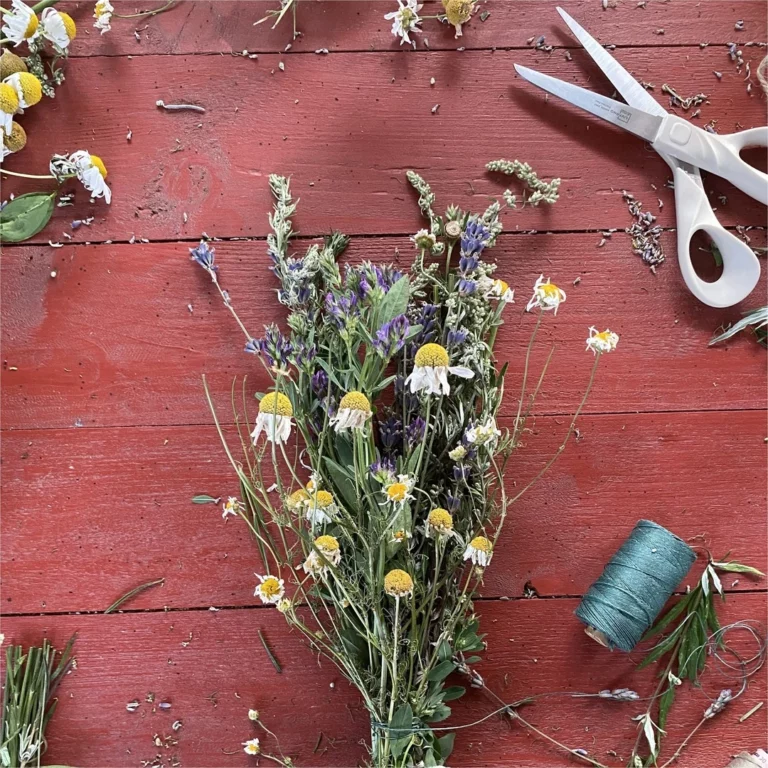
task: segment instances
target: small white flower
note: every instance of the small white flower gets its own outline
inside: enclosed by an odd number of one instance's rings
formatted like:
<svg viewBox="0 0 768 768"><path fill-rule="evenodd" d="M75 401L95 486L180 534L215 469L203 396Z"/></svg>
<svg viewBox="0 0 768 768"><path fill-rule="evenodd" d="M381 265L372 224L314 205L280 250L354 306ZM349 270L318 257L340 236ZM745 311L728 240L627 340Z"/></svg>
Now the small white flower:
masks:
<svg viewBox="0 0 768 768"><path fill-rule="evenodd" d="M0 646L4 645L5 637L4 633L0 633Z"/></svg>
<svg viewBox="0 0 768 768"><path fill-rule="evenodd" d="M590 335L586 341L586 349L593 351L594 355L599 352L603 353L607 353L615 350L619 340L619 336L608 329L599 333L593 325L589 330Z"/></svg>
<svg viewBox="0 0 768 768"><path fill-rule="evenodd" d="M396 544L400 544L407 543L412 537L412 533L403 529L399 529L393 533L388 543Z"/></svg>
<svg viewBox="0 0 768 768"><path fill-rule="evenodd" d="M285 593L284 584L284 580L271 575L262 576L255 574L260 582L256 587L254 592L254 596L259 596L261 600L264 604L277 604L283 597Z"/></svg>
<svg viewBox="0 0 768 768"><path fill-rule="evenodd" d="M490 564L492 556L492 544L485 536L477 536L471 540L466 549L463 556L464 561L471 560L473 564L485 567Z"/></svg>
<svg viewBox="0 0 768 768"><path fill-rule="evenodd" d="M329 423L333 425L337 433L349 429L353 429L360 430L364 429L372 414L370 403L367 397L359 391L351 391L344 395L340 402L336 415L331 418Z"/></svg>
<svg viewBox="0 0 768 768"><path fill-rule="evenodd" d="M453 461L460 461L465 457L467 453L467 449L462 445L460 444L455 448L448 452L449 458Z"/></svg>
<svg viewBox="0 0 768 768"><path fill-rule="evenodd" d="M339 510L331 492L324 490L319 490L312 493L306 503L305 517L312 527L332 522L338 515Z"/></svg>
<svg viewBox="0 0 768 768"><path fill-rule="evenodd" d="M32 38L38 30L38 19L36 15L29 6L19 0L12 0L10 11L3 15L2 35L17 46L25 40Z"/></svg>
<svg viewBox="0 0 768 768"><path fill-rule="evenodd" d="M248 719L253 722L257 722L259 720L260 714L259 716L259 711L254 709L249 709L248 714Z"/></svg>
<svg viewBox="0 0 768 768"><path fill-rule="evenodd" d="M244 747L244 752L249 755L259 755L261 751L260 748L260 743L258 738L254 738L242 743Z"/></svg>
<svg viewBox="0 0 768 768"><path fill-rule="evenodd" d="M435 235L426 229L420 229L415 235L410 238L419 249L430 250L437 244L437 239Z"/></svg>
<svg viewBox="0 0 768 768"><path fill-rule="evenodd" d="M286 598L282 598L277 604L277 609L281 614L285 614L291 610L292 606L292 601Z"/></svg>
<svg viewBox="0 0 768 768"><path fill-rule="evenodd" d="M494 442L501 436L501 432L497 427L495 419L491 417L483 424L478 424L469 429L465 434L465 438L470 444L479 445L483 445Z"/></svg>
<svg viewBox="0 0 768 768"><path fill-rule="evenodd" d="M411 394L425 390L427 394L450 395L450 386L447 378L448 373L463 378L469 379L474 377L474 372L463 366L451 366L447 350L439 344L427 343L418 350L414 358L414 369L404 382L410 385Z"/></svg>
<svg viewBox="0 0 768 768"><path fill-rule="evenodd" d="M101 158L84 150L79 150L66 157L55 155L50 164L52 175L57 176L63 174L76 175L85 188L90 192L93 198L103 197L108 205L111 201L111 191L105 181L107 174L106 168Z"/></svg>
<svg viewBox="0 0 768 768"><path fill-rule="evenodd" d="M415 482L413 478L406 474L400 474L391 482L384 487L384 492L386 496L386 500L385 504L389 503L396 507L403 507L409 500L413 499L411 491Z"/></svg>
<svg viewBox="0 0 768 768"><path fill-rule="evenodd" d="M421 9L423 4L417 4L416 0L402 0L398 0L398 9L385 15L385 20L392 20L393 22L391 31L393 35L400 38L400 44L406 43L415 45L415 41L410 40L409 33L422 31L417 26L422 22L418 14Z"/></svg>
<svg viewBox="0 0 768 768"><path fill-rule="evenodd" d="M278 445L285 443L289 438L291 433L293 410L291 403L287 396L281 393L269 392L262 399L259 404L259 411L254 429L251 434L254 446L261 434L264 431L268 440Z"/></svg>
<svg viewBox="0 0 768 768"><path fill-rule="evenodd" d="M60 49L65 50L69 45L71 41L75 37L76 31L75 23L69 15L59 11L52 7L47 7L41 14L39 27L36 36L41 35Z"/></svg>
<svg viewBox="0 0 768 768"><path fill-rule="evenodd" d="M111 29L111 19L114 12L114 8L109 0L98 0L95 6L93 15L96 20L94 24L94 28L101 30L102 35Z"/></svg>
<svg viewBox="0 0 768 768"><path fill-rule="evenodd" d="M506 282L500 279L492 279L488 277L484 277L479 282L479 286L486 299L496 299L503 303L514 303L514 290L510 288Z"/></svg>
<svg viewBox="0 0 768 768"><path fill-rule="evenodd" d="M327 573L331 565L335 567L338 566L341 560L341 553L339 543L335 537L328 535L322 535L314 540L314 547L301 567L308 574L316 578Z"/></svg>
<svg viewBox="0 0 768 768"><path fill-rule="evenodd" d="M559 305L566 300L566 293L548 279L545 282L543 274L537 280L534 286L533 296L526 307L526 311L530 311L534 308L538 307L545 311L552 310L556 315Z"/></svg>
<svg viewBox="0 0 768 768"><path fill-rule="evenodd" d="M236 516L239 514L241 507L239 500L235 497L230 496L222 505L222 518L226 520L227 516Z"/></svg>

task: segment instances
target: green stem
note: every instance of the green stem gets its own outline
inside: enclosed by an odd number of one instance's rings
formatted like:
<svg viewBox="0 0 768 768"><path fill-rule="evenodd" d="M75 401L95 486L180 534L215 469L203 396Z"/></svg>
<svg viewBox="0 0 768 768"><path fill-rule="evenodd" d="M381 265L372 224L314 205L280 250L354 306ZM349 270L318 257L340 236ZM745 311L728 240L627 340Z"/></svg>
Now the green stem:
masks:
<svg viewBox="0 0 768 768"><path fill-rule="evenodd" d="M169 0L164 5L159 8L152 10L139 12L132 14L123 15L115 13L112 14L114 18L119 18L124 19L142 17L146 16L150 17L158 14L170 9L178 0Z"/></svg>
<svg viewBox="0 0 768 768"><path fill-rule="evenodd" d="M48 7L54 6L58 0L42 0L32 7L32 11L36 13L36 14Z"/></svg>
<svg viewBox="0 0 768 768"><path fill-rule="evenodd" d="M51 175L34 175L15 172L2 168L0 168L0 172L7 175L21 178L38 179L55 179L55 177Z"/></svg>

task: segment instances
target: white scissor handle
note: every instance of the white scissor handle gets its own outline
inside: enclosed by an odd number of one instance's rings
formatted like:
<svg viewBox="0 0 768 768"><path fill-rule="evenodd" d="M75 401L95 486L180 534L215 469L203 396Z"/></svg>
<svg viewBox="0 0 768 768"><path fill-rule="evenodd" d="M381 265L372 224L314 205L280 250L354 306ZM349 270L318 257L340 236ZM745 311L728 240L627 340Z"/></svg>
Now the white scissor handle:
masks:
<svg viewBox="0 0 768 768"><path fill-rule="evenodd" d="M669 114L663 122L658 135L652 146L658 151L675 157L699 168L713 173L727 180L747 194L762 203L768 205L768 175L754 168L743 160L739 154L740 150L748 146L768 146L768 127L762 127L722 136L708 133L682 118Z"/></svg>
<svg viewBox="0 0 768 768"><path fill-rule="evenodd" d="M713 212L705 191L683 168L677 166L673 167L678 234L678 257L680 269L687 286L698 299L709 306L721 308L731 306L745 299L755 287L760 277L760 263L751 248L719 223ZM723 273L715 282L706 282L697 275L693 267L690 251L691 240L696 231L704 231L718 247L723 261Z"/></svg>

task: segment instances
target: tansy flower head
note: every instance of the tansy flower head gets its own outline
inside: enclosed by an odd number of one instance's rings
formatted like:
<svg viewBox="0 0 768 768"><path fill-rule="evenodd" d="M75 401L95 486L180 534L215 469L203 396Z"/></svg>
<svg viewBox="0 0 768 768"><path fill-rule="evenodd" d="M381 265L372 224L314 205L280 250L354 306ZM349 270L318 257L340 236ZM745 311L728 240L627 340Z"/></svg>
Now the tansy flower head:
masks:
<svg viewBox="0 0 768 768"><path fill-rule="evenodd" d="M586 349L593 351L594 354L601 353L607 353L613 351L616 347L619 340L619 336L608 329L599 333L594 326L589 329L590 336L586 339Z"/></svg>
<svg viewBox="0 0 768 768"><path fill-rule="evenodd" d="M6 78L3 82L13 87L17 94L20 109L24 109L39 103L42 97L42 87L38 78L34 75L28 72L18 72Z"/></svg>
<svg viewBox="0 0 768 768"><path fill-rule="evenodd" d="M31 39L38 30L38 18L32 9L20 0L12 0L11 9L2 16L4 22L1 30L4 37L18 46L22 41Z"/></svg>
<svg viewBox="0 0 768 768"><path fill-rule="evenodd" d="M448 373L465 378L472 378L475 374L466 367L456 366L450 366L450 360L447 350L441 345L434 343L427 343L419 348L414 357L414 369L404 382L409 385L412 393L424 390L429 394L450 394L450 387L447 377Z"/></svg>
<svg viewBox="0 0 768 768"><path fill-rule="evenodd" d="M303 489L298 489L289 495L286 499L286 506L293 511L297 510L309 501L309 494Z"/></svg>
<svg viewBox="0 0 768 768"><path fill-rule="evenodd" d="M291 432L293 409L290 401L286 395L276 392L269 392L261 400L259 404L259 413L256 420L256 424L251 436L255 445L262 431L265 432L268 440L278 445L287 442Z"/></svg>
<svg viewBox="0 0 768 768"><path fill-rule="evenodd" d="M285 394L277 392L268 392L261 400L259 406L259 412L291 417L293 414L293 409L290 400Z"/></svg>
<svg viewBox="0 0 768 768"><path fill-rule="evenodd" d="M545 311L552 309L555 315L560 304L566 300L566 293L548 279L545 282L543 274L537 280L534 286L533 296L526 307L526 312L538 307Z"/></svg>
<svg viewBox="0 0 768 768"><path fill-rule="evenodd" d="M74 21L68 14L51 7L47 7L42 13L40 19L40 27L37 34L40 34L60 49L65 50L76 36L76 26Z"/></svg>
<svg viewBox="0 0 768 768"><path fill-rule="evenodd" d="M260 748L260 743L258 738L254 738L242 743L244 747L244 752L248 755L259 755L261 751Z"/></svg>
<svg viewBox="0 0 768 768"><path fill-rule="evenodd" d="M427 522L430 529L435 532L443 534L450 533L453 529L453 519L450 513L445 508L435 508L428 513Z"/></svg>
<svg viewBox="0 0 768 768"><path fill-rule="evenodd" d="M485 567L490 563L492 556L492 544L485 536L477 536L471 540L466 549L463 558L465 560L471 560L473 564Z"/></svg>
<svg viewBox="0 0 768 768"><path fill-rule="evenodd" d="M3 136L3 143L8 153L14 153L23 149L27 141L27 136L22 126L13 120L11 128L11 134Z"/></svg>
<svg viewBox="0 0 768 768"><path fill-rule="evenodd" d="M349 429L363 429L365 425L372 415L370 403L367 397L362 393L358 391L350 391L340 401L337 413L330 419L330 423L334 425L337 432Z"/></svg>
<svg viewBox="0 0 768 768"><path fill-rule="evenodd" d="M406 597L412 594L414 586L413 580L409 574L403 570L399 569L394 569L385 575L384 584L384 589L387 594L394 597Z"/></svg>
<svg viewBox="0 0 768 768"><path fill-rule="evenodd" d="M3 130L6 135L10 135L12 131L13 116L19 108L19 101L18 96L14 88L10 85L6 83L0 83L0 125L2 125Z"/></svg>
<svg viewBox="0 0 768 768"><path fill-rule="evenodd" d="M277 604L283 597L285 593L283 580L271 575L261 576L256 574L260 582L255 589L254 596L258 595L263 603L268 604Z"/></svg>
<svg viewBox="0 0 768 768"><path fill-rule="evenodd" d="M470 20L475 0L443 0L443 4L447 21L455 28L456 32L455 37L462 37L462 25Z"/></svg>

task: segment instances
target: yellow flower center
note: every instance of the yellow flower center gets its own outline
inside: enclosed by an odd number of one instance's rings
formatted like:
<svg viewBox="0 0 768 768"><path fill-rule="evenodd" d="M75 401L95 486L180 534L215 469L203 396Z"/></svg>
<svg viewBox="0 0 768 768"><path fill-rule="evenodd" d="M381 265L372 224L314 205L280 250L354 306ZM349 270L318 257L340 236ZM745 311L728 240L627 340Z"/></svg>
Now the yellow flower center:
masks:
<svg viewBox="0 0 768 768"><path fill-rule="evenodd" d="M260 400L259 413L267 413L290 417L293 415L293 409L289 399L285 394L274 392L269 392ZM98 160L100 164L100 159L92 155L92 160L95 166L99 167L96 162ZM106 169L102 175L106 176Z"/></svg>
<svg viewBox="0 0 768 768"><path fill-rule="evenodd" d="M406 483L396 482L389 485L386 489L386 494L391 501L398 502L404 501L407 495L408 489Z"/></svg>
<svg viewBox="0 0 768 768"><path fill-rule="evenodd" d="M494 280L494 286L499 295L503 295L509 288L508 283L500 279Z"/></svg>
<svg viewBox="0 0 768 768"><path fill-rule="evenodd" d="M392 596L402 596L410 593L413 589L413 581L410 575L406 572L400 569L393 569L385 576L384 583L384 588L386 593Z"/></svg>
<svg viewBox="0 0 768 768"><path fill-rule="evenodd" d="M31 15L26 29L24 33L24 38L27 39L31 38L36 32L38 27L39 21L37 15Z"/></svg>
<svg viewBox="0 0 768 768"><path fill-rule="evenodd" d="M36 76L28 72L21 72L16 74L16 78L25 101L27 105L31 106L39 103L42 97L42 87L40 82Z"/></svg>
<svg viewBox="0 0 768 768"><path fill-rule="evenodd" d="M407 537L406 531L401 529L397 531L393 534L393 538L398 542L400 542L404 541Z"/></svg>
<svg viewBox="0 0 768 768"><path fill-rule="evenodd" d="M559 288L555 284L551 283L544 283L537 288L542 294L545 297L549 299L556 299L560 297L561 292Z"/></svg>
<svg viewBox="0 0 768 768"><path fill-rule="evenodd" d="M97 16L103 15L106 11L106 4L104 0L100 0L95 4L94 14Z"/></svg>
<svg viewBox="0 0 768 768"><path fill-rule="evenodd" d="M434 508L429 514L427 519L430 526L435 529L441 531L449 531L453 529L453 520L451 514L443 508Z"/></svg>
<svg viewBox="0 0 768 768"><path fill-rule="evenodd" d="M267 576L262 583L261 581L260 590L261 594L268 598L272 598L280 594L281 590L278 578L271 576Z"/></svg>
<svg viewBox="0 0 768 768"><path fill-rule="evenodd" d="M479 536L472 539L470 543L470 546L477 550L481 551L487 554L490 554L492 550L492 544L487 538L482 536Z"/></svg>
<svg viewBox="0 0 768 768"><path fill-rule="evenodd" d="M106 167L104 163L100 157L95 155L91 155L91 161L94 167L98 169L102 177L102 178L106 178L108 173Z"/></svg>
<svg viewBox="0 0 768 768"><path fill-rule="evenodd" d="M315 539L314 543L317 549L327 554L334 554L340 550L339 542L336 538L330 535L323 535Z"/></svg>
<svg viewBox="0 0 768 768"><path fill-rule="evenodd" d="M371 408L368 398L362 393L358 391L349 391L341 400L339 406L339 410L347 409L364 412L370 412Z"/></svg>
<svg viewBox="0 0 768 768"><path fill-rule="evenodd" d="M464 23L470 19L473 6L473 0L443 0L446 16L450 24L455 25Z"/></svg>
<svg viewBox="0 0 768 768"><path fill-rule="evenodd" d="M427 343L420 348L416 353L414 361L417 367L447 367L449 364L449 357L445 348L438 344L432 343Z"/></svg>
<svg viewBox="0 0 768 768"><path fill-rule="evenodd" d="M334 501L333 497L331 493L325 490L317 491L313 498L317 507L321 508L325 508L331 505Z"/></svg>
<svg viewBox="0 0 768 768"><path fill-rule="evenodd" d="M70 41L75 39L77 31L75 22L67 13L63 12L59 12L59 15L64 26L67 36Z"/></svg>
<svg viewBox="0 0 768 768"><path fill-rule="evenodd" d="M606 343L610 343L611 339L611 334L610 329L602 332L596 333L593 338L594 338Z"/></svg>
<svg viewBox="0 0 768 768"><path fill-rule="evenodd" d="M11 135L3 135L3 141L6 148L11 152L17 152L25 147L27 140L26 133L21 125L14 121L11 126Z"/></svg>
<svg viewBox="0 0 768 768"><path fill-rule="evenodd" d="M16 91L11 85L4 83L0 84L0 111L7 114L15 114L19 107L19 100Z"/></svg>
<svg viewBox="0 0 768 768"><path fill-rule="evenodd" d="M11 75L17 72L23 72L27 71L27 67L22 59L7 49L5 49L0 57L0 81L4 80Z"/></svg>
<svg viewBox="0 0 768 768"><path fill-rule="evenodd" d="M288 496L286 503L288 507L294 509L301 505L301 504L309 499L309 494L303 489L299 489L294 492Z"/></svg>

